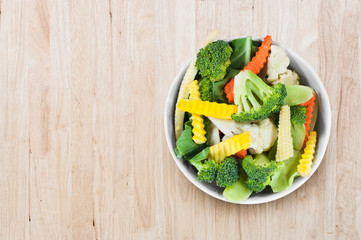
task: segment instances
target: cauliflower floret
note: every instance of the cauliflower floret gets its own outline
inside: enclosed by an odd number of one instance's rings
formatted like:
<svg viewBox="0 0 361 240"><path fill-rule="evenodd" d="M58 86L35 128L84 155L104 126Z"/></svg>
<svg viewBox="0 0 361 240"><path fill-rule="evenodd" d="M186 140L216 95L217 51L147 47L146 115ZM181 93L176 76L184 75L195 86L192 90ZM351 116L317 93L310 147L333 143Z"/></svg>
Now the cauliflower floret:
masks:
<svg viewBox="0 0 361 240"><path fill-rule="evenodd" d="M279 79L278 78L279 74L285 73L290 63L290 61L287 55L286 54L285 50L277 46L273 45L271 47L271 52L268 58L267 67L267 71L268 79L273 80Z"/></svg>
<svg viewBox="0 0 361 240"><path fill-rule="evenodd" d="M259 129L259 134L256 140L255 152L253 153L251 150L252 154L257 154L270 150L270 149L274 144L277 138L277 129L274 123L269 119L265 119L265 120L260 121L258 125Z"/></svg>
<svg viewBox="0 0 361 240"><path fill-rule="evenodd" d="M295 71L287 70L285 73L281 74L277 80L273 81L272 80L272 85L274 85L278 83L281 83L287 85L299 85L299 76Z"/></svg>
<svg viewBox="0 0 361 240"><path fill-rule="evenodd" d="M271 52L268 58L267 67L267 81L272 85L276 85L274 84L281 83L287 85L298 85L299 83L299 78L298 74L294 71L292 72L291 70L287 69L290 63L290 60L287 55L284 49L274 45L272 45L271 48Z"/></svg>
<svg viewBox="0 0 361 240"><path fill-rule="evenodd" d="M265 119L256 123L242 122L242 123L231 120L227 120L219 119L208 117L217 127L221 132L225 134L222 140L223 141L235 135L248 131L250 131L250 136L251 144L249 148L252 154L259 154L270 149L273 145L277 138L277 129L274 123L269 119Z"/></svg>

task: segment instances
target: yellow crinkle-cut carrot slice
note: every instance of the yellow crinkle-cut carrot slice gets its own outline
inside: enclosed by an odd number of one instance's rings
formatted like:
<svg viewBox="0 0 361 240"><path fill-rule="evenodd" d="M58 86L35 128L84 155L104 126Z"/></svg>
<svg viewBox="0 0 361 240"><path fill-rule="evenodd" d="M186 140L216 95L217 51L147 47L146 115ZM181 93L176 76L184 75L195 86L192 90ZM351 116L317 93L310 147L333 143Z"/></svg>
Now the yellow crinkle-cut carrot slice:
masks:
<svg viewBox="0 0 361 240"><path fill-rule="evenodd" d="M311 167L312 167L315 149L317 139L317 134L315 131L311 131L308 137L304 151L298 165L297 168L298 171L301 176L306 177L310 175Z"/></svg>
<svg viewBox="0 0 361 240"><path fill-rule="evenodd" d="M195 143L200 144L204 143L208 140L207 139L205 136L206 132L204 129L204 120L202 116L195 114L193 114L192 117L192 126L193 126L192 130L193 136L192 138Z"/></svg>
<svg viewBox="0 0 361 240"><path fill-rule="evenodd" d="M291 133L290 107L287 105L285 105L281 107L280 115L279 116L278 137L277 149L276 156L276 161L283 161L293 156L293 141Z"/></svg>
<svg viewBox="0 0 361 240"><path fill-rule="evenodd" d="M177 107L178 108L185 112L189 112L189 113L202 115L222 119L231 119L231 115L238 112L238 107L235 105L228 105L228 104L212 102L199 100L193 100L181 99L178 104Z"/></svg>
<svg viewBox="0 0 361 240"><path fill-rule="evenodd" d="M192 114L192 130L193 136L192 138L195 143L200 144L204 143L208 140L205 136L206 132L204 129L204 120L202 116L197 114ZM195 80L189 86L190 99L193 100L201 100L200 95L199 89L198 82L199 81Z"/></svg>
<svg viewBox="0 0 361 240"><path fill-rule="evenodd" d="M198 82L199 81L195 80L189 85L189 92L190 94L189 99L192 100L201 100L199 89Z"/></svg>
<svg viewBox="0 0 361 240"><path fill-rule="evenodd" d="M246 132L245 132L230 138L224 141L210 147L209 152L208 159L212 159L218 163L220 162L228 156L233 155L240 151L244 149L248 149L251 143L250 138L250 132L248 131Z"/></svg>
<svg viewBox="0 0 361 240"><path fill-rule="evenodd" d="M189 91L188 87L189 85L194 79L197 73L196 62L196 56L190 64L183 78L178 94L177 103L182 99L184 98L188 98ZM175 134L176 140L178 139L181 134L183 130L184 118L184 111L176 107L175 112ZM204 43L202 47L204 49L213 41L218 32L219 31L215 30L209 35L207 39Z"/></svg>

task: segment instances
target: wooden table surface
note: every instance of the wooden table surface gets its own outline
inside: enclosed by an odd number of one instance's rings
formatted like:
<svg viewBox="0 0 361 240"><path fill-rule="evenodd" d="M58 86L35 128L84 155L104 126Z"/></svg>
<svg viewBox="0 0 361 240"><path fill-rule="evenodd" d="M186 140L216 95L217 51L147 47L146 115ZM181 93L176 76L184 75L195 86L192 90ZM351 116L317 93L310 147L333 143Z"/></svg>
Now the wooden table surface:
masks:
<svg viewBox="0 0 361 240"><path fill-rule="evenodd" d="M1 0L0 6L0 239L231 239L359 239L361 235L361 176L360 117L361 5L359 0L317 1L313 0L293 1L153 0L102 0ZM190 183L177 167L168 150L163 129L163 117L166 95L176 73L199 48L209 33L216 28L220 31L219 39L243 35L264 36L268 34L296 51L308 61L319 74L330 96L332 112L332 132L326 155L316 174L297 191L275 202L252 206L245 206L226 203L208 196Z"/></svg>

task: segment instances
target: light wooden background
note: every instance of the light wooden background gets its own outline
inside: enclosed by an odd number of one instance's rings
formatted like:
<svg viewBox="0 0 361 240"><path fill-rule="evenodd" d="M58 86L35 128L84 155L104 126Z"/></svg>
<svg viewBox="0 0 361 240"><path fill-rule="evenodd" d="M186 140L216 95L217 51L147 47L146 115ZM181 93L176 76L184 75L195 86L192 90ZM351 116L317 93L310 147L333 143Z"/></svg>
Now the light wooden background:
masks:
<svg viewBox="0 0 361 240"><path fill-rule="evenodd" d="M289 1L141 0L124 1L116 0L42 0L0 0L0 239L241 239L359 239L361 235L361 155L360 146L361 124L360 92L361 66L361 3L357 0L319 1L311 0ZM178 70L197 51L208 34L218 28L220 39L242 35L264 36L269 33L278 41L297 51L317 70L329 94L332 106L332 133L326 156L316 174L301 188L287 197L271 203L254 206L235 205L216 200L194 187L177 168L168 150L163 129L163 114L167 92Z"/></svg>

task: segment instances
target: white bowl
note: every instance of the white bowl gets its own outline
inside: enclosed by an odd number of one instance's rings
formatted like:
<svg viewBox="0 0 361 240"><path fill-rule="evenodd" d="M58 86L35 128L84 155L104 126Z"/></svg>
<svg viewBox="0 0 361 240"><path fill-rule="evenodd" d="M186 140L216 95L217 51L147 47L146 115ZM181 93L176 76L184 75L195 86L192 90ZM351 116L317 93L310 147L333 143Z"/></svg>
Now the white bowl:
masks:
<svg viewBox="0 0 361 240"><path fill-rule="evenodd" d="M314 163L309 177L304 178L300 177L295 178L293 185L287 190L277 193L271 193L273 192L253 194L246 200L237 203L242 204L256 204L268 202L284 197L297 189L307 181L312 176L319 166L325 153L329 139L331 128L331 109L328 95L318 75L304 59L295 52L287 47L272 40L272 45L277 45L285 49L287 54L290 59L290 68L296 70L300 77L300 81L302 85L307 85L311 87L316 91L319 105L317 121L315 127L315 131L317 131L317 140ZM190 59L186 65L182 67L182 68L175 78L169 91L165 106L164 121L165 132L168 146L174 160L181 171L193 184L206 193L218 199L229 202L222 195L223 189L212 184L196 181L197 173L195 169L186 161L177 157L174 151L176 144L174 129L174 114L179 88L184 75L192 59ZM253 38L253 40L262 41L262 38ZM230 41L239 37L231 39L227 39L224 41Z"/></svg>

